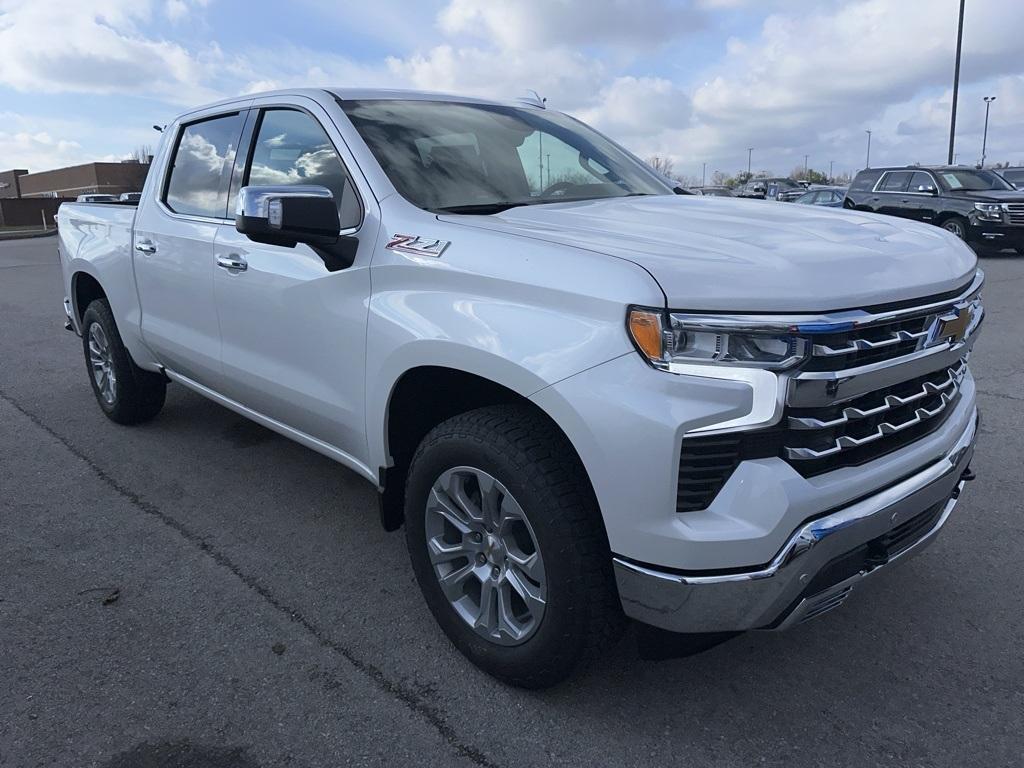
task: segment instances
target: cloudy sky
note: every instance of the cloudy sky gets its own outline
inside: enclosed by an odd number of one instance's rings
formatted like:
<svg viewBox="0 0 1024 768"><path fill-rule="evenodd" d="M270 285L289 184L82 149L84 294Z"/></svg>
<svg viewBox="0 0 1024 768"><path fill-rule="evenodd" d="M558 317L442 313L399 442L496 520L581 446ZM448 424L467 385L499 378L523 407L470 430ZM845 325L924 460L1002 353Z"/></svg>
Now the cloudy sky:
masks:
<svg viewBox="0 0 1024 768"><path fill-rule="evenodd" d="M157 143L151 124L164 124L183 108L230 95L285 86L390 86L516 98L532 87L548 98L549 105L592 123L644 157L657 154L673 157L676 173L700 179L701 167L732 172L746 167L746 147L754 147L753 169L787 173L809 154L811 167L848 171L864 166L866 129L872 129L872 164L945 161L958 0L379 0L348 2L329 0L0 0L0 170L17 166L40 170L77 162L123 157L139 145ZM960 163L980 158L984 95L995 95L989 134L989 161L1024 162L1024 0L967 0L957 145Z"/></svg>

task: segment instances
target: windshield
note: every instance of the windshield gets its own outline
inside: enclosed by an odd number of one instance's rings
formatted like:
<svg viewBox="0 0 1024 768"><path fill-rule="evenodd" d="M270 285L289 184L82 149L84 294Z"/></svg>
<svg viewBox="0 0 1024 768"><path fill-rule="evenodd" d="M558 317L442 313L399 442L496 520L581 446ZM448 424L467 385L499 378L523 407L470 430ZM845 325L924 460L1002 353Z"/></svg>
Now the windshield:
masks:
<svg viewBox="0 0 1024 768"><path fill-rule="evenodd" d="M995 172L984 170L958 170L954 171L942 171L937 174L951 191L961 191L1011 190L1014 188Z"/></svg>
<svg viewBox="0 0 1024 768"><path fill-rule="evenodd" d="M1001 172L1001 174L1005 180L1018 187L1024 185L1024 169L1015 169L1011 170L1005 170Z"/></svg>
<svg viewBox="0 0 1024 768"><path fill-rule="evenodd" d="M340 102L342 107L399 193L420 209L461 213L494 213L514 206L637 195L669 195L672 191L620 148L579 122L560 113L545 110L492 105L410 100L376 100Z"/></svg>

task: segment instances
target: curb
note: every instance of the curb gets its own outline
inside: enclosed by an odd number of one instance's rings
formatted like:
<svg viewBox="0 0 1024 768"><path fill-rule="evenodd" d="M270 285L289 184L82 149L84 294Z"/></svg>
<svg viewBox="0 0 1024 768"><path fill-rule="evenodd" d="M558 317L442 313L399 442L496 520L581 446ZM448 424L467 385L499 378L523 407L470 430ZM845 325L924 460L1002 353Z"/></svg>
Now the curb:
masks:
<svg viewBox="0 0 1024 768"><path fill-rule="evenodd" d="M0 231L0 241L7 240L12 240L27 239L52 236L57 233L57 228L44 231L24 231L4 232Z"/></svg>

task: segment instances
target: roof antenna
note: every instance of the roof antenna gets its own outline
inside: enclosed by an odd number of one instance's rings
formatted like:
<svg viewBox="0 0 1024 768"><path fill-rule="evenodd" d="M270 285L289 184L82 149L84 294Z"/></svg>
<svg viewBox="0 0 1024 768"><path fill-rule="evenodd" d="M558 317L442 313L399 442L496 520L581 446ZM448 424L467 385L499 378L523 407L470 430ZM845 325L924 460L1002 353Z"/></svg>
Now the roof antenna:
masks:
<svg viewBox="0 0 1024 768"><path fill-rule="evenodd" d="M518 99L523 103L535 106L541 109L545 109L547 99L541 97L537 91L533 89L528 89L527 92L528 96Z"/></svg>

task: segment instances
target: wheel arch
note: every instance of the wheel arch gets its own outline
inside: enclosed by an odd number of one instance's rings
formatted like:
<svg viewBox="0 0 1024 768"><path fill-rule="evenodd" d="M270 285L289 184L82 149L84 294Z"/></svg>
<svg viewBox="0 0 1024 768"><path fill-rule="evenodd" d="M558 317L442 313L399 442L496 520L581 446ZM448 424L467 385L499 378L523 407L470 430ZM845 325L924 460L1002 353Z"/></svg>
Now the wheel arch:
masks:
<svg viewBox="0 0 1024 768"><path fill-rule="evenodd" d="M93 300L102 299L109 301L107 294L99 280L90 272L83 270L78 270L71 276L71 292L74 312L80 328L87 307Z"/></svg>
<svg viewBox="0 0 1024 768"><path fill-rule="evenodd" d="M541 416L562 436L587 479L589 489L597 506L596 494L581 458L569 435L555 419L528 396L541 387L523 392L510 382L503 383L481 373L443 365L425 364L408 368L395 381L388 395L383 415L382 446L387 463L379 469L381 521L386 530L395 530L402 526L406 476L410 461L423 438L437 425L456 415L490 405L511 404L522 406Z"/></svg>

